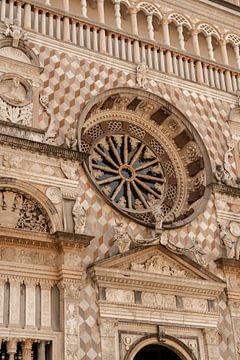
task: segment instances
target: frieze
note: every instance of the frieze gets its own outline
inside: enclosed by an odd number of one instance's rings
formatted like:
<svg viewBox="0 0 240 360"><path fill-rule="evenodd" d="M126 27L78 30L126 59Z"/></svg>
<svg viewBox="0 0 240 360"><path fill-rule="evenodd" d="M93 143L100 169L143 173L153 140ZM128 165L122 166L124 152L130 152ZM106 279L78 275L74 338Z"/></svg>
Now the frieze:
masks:
<svg viewBox="0 0 240 360"><path fill-rule="evenodd" d="M0 250L0 257L1 261L7 261L21 263L29 264L33 264L49 266L56 266L57 264L57 254L52 253L48 252L40 252L36 250L31 250L12 247L1 247Z"/></svg>

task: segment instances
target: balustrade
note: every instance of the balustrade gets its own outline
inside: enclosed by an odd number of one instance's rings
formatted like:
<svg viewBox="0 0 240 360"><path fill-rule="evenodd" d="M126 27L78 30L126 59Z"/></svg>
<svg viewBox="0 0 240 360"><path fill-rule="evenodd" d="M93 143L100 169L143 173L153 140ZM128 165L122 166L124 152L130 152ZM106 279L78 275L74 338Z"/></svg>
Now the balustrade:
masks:
<svg viewBox="0 0 240 360"><path fill-rule="evenodd" d="M199 45L197 35L197 30L192 32L193 45L195 57L188 54L184 53L184 42L182 26L178 26L178 32L180 45L182 50L172 49L169 46L169 32L167 19L163 19L162 24L164 41L165 45L159 45L153 39L152 17L148 17L148 32L152 41L141 41L138 37L138 27L135 9L131 9L132 29L133 35L128 35L119 30L115 31L102 24L91 22L86 17L86 0L81 0L82 12L82 17L74 17L60 11L56 11L48 6L40 6L39 4L18 2L10 0L0 0L0 18L2 22L7 18L11 21L17 18L25 29L29 31L37 32L43 35L62 41L69 42L77 46L84 47L90 50L108 55L122 60L136 63L145 62L151 70L159 71L165 73L172 74L183 79L206 85L224 91L232 92L240 89L240 71L229 68L225 42L221 43L221 49L224 59L224 65L217 64L213 61L214 57L211 36L207 37L208 49L210 54L211 60L205 60L199 57ZM103 0L98 0L98 7L101 11L101 15L98 21L104 22L103 4ZM117 15L118 22L117 26L120 30L121 25L119 17L119 4L117 0L115 2L115 11ZM237 45L235 51L238 66L240 70L240 58ZM65 8L69 5L65 0Z"/></svg>

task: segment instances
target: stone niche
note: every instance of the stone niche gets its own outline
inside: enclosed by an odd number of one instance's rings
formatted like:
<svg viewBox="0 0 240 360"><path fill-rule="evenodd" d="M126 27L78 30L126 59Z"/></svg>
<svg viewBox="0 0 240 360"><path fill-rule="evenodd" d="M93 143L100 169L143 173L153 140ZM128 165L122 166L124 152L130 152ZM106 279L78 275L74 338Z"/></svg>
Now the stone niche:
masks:
<svg viewBox="0 0 240 360"><path fill-rule="evenodd" d="M2 39L0 39L0 122L6 126L11 125L16 127L20 126L41 130L47 128L50 120L48 112L46 108L46 96L41 93L42 89L42 84L40 78L42 70L39 63L38 58L28 45L27 34L19 27L18 31L20 35L18 41L14 41L14 35L11 29L2 33Z"/></svg>
<svg viewBox="0 0 240 360"><path fill-rule="evenodd" d="M89 268L89 273L99 290L98 296L99 316L103 360L113 359L130 360L134 359L134 349L138 347L140 342L144 342L151 337L153 343L158 344L165 343L177 348L182 357L188 359L215 360L219 359L219 348L218 326L219 314L216 306L219 295L223 292L225 284L215 276L206 270L196 268L195 264L183 256L179 256L158 245L153 247L133 249L124 254L119 255L97 262Z"/></svg>

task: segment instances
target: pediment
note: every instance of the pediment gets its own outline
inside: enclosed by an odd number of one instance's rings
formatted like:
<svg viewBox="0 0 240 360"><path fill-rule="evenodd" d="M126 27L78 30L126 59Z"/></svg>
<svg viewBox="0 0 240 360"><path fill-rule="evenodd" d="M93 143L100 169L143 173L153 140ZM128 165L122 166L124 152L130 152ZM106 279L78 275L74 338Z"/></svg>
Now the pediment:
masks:
<svg viewBox="0 0 240 360"><path fill-rule="evenodd" d="M132 272L154 274L175 277L187 278L212 281L221 281L220 279L196 263L192 261L185 256L175 254L160 245L143 248L138 248L131 250L124 254L114 256L110 258L99 261L94 264L103 268L124 270Z"/></svg>
<svg viewBox="0 0 240 360"><path fill-rule="evenodd" d="M160 245L150 247L133 249L123 254L117 255L97 262L89 267L89 272L94 281L97 282L99 287L108 287L129 288L134 287L140 290L147 288L162 291L169 291L174 289L174 292L181 292L188 293L195 292L211 298L222 292L225 285L223 281L196 263L192 261L185 256L175 254Z"/></svg>

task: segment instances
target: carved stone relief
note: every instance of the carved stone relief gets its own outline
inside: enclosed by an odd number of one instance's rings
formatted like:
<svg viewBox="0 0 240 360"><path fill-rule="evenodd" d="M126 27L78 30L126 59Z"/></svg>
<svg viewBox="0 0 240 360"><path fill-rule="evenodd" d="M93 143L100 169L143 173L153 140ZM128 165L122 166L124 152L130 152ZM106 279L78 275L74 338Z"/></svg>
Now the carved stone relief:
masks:
<svg viewBox="0 0 240 360"><path fill-rule="evenodd" d="M207 300L203 299L190 298L184 297L183 298L183 305L184 309L191 311L206 312L208 311L208 307Z"/></svg>
<svg viewBox="0 0 240 360"><path fill-rule="evenodd" d="M144 306L156 308L168 308L175 309L176 307L176 299L174 295L163 295L159 293L151 293L143 292L142 295L142 303Z"/></svg>
<svg viewBox="0 0 240 360"><path fill-rule="evenodd" d="M3 75L0 79L0 121L8 121L14 124L18 124L26 126L32 126L32 111L33 107L32 100L32 90L30 84L26 80L19 76L11 74L6 74L8 75Z"/></svg>
<svg viewBox="0 0 240 360"><path fill-rule="evenodd" d="M1 247L0 250L0 259L4 261L8 261L15 262L30 264L42 265L51 266L56 266L57 264L57 255L53 253L27 249L23 249L11 247Z"/></svg>
<svg viewBox="0 0 240 360"><path fill-rule="evenodd" d="M78 168L79 170L79 164L73 162L69 160L68 161L64 161L62 160L60 164L61 169L64 174L66 177L67 178L71 180L75 180L75 181L79 180L79 173Z"/></svg>
<svg viewBox="0 0 240 360"><path fill-rule="evenodd" d="M14 191L4 190L0 190L0 225L5 227L22 229L26 230L42 232L50 232L49 224L49 220L43 212L40 206L35 200L31 199L25 195Z"/></svg>
<svg viewBox="0 0 240 360"><path fill-rule="evenodd" d="M78 341L79 331L80 319L78 307L76 304L69 303L71 304L66 304L65 320L66 342L65 351L65 355L67 360L74 360L79 358Z"/></svg>
<svg viewBox="0 0 240 360"><path fill-rule="evenodd" d="M60 189L56 187L48 187L46 191L46 196L55 204L59 204L62 200L62 194Z"/></svg>
<svg viewBox="0 0 240 360"><path fill-rule="evenodd" d="M107 289L106 292L106 300L110 302L121 303L134 303L134 292L132 291L117 289Z"/></svg>
<svg viewBox="0 0 240 360"><path fill-rule="evenodd" d="M185 270L181 269L178 265L171 262L171 261L164 257L160 255L156 255L142 263L132 263L130 267L131 270L138 271L142 271L151 273L155 273L169 276L180 277L187 277L188 275Z"/></svg>
<svg viewBox="0 0 240 360"><path fill-rule="evenodd" d="M230 232L228 227L224 224L219 224L220 232L220 237L225 248L226 252L226 256L229 258L234 258L239 261L240 255L240 235L238 235L239 231L239 227L238 223L234 222L235 223L230 223ZM236 235L233 234L238 234Z"/></svg>
<svg viewBox="0 0 240 360"><path fill-rule="evenodd" d="M137 65L136 72L136 83L139 87L144 88L145 88L147 79L148 66L143 62Z"/></svg>
<svg viewBox="0 0 240 360"><path fill-rule="evenodd" d="M12 45L13 47L17 47L19 46L19 42L20 40L24 41L27 39L27 35L25 31L21 28L20 23L18 19L14 19L12 23L8 20L10 19L5 19L5 24L7 28L4 33L3 33L5 37L9 37L12 38Z"/></svg>

